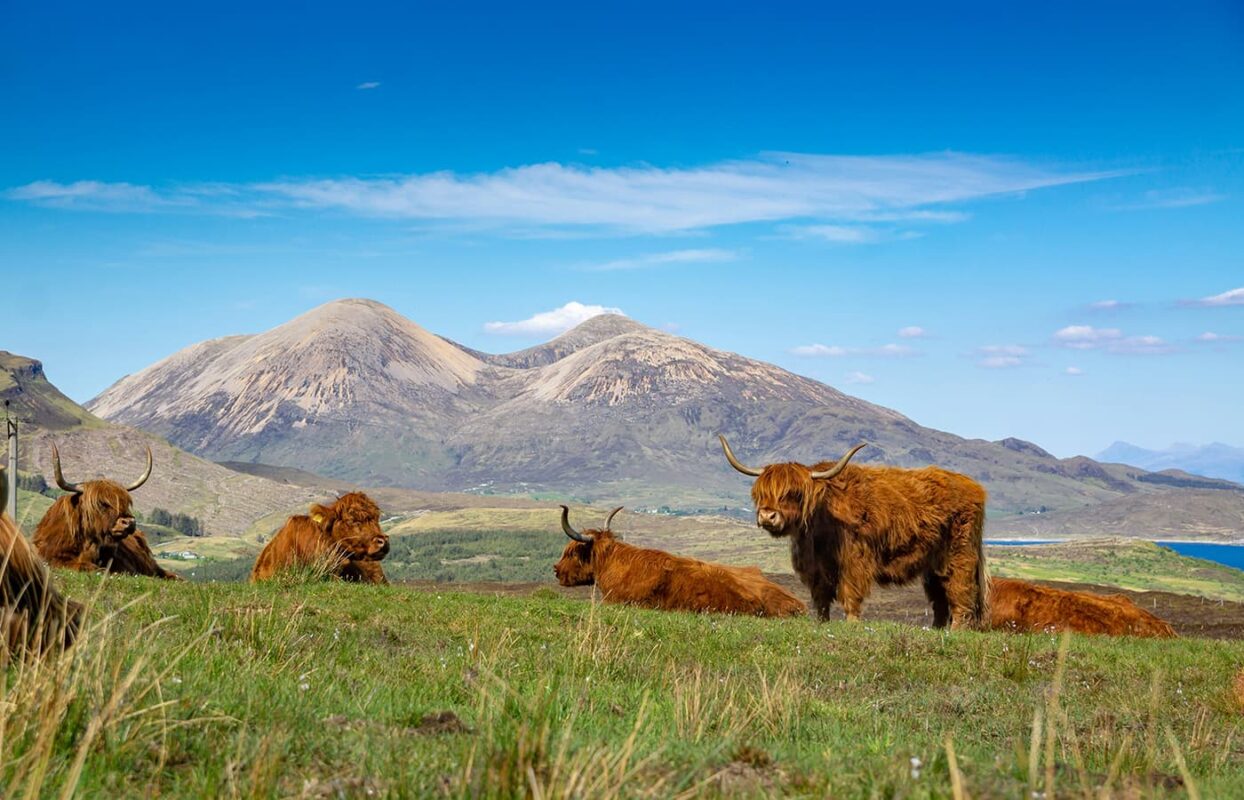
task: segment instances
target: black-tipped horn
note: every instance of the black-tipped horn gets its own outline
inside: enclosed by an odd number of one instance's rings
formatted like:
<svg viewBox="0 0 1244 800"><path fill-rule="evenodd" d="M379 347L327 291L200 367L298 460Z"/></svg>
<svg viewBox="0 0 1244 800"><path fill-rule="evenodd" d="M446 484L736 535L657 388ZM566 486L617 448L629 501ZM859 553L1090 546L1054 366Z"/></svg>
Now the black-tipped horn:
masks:
<svg viewBox="0 0 1244 800"><path fill-rule="evenodd" d="M609 531L610 529L612 520L616 514L618 514L623 508L621 505L610 512L606 519L605 526L604 530Z"/></svg>
<svg viewBox="0 0 1244 800"><path fill-rule="evenodd" d="M63 490L75 494L79 494L82 490L78 484L69 483L63 476L60 459L57 447L53 443L52 448L53 467L55 484Z"/></svg>
<svg viewBox="0 0 1244 800"><path fill-rule="evenodd" d="M146 446L147 464L145 472L133 483L125 488L129 491L134 491L143 485L149 478L151 474L153 465L153 458L150 446Z"/></svg>
<svg viewBox="0 0 1244 800"><path fill-rule="evenodd" d="M833 478L840 473L855 454L861 449L867 445L866 441L856 445L850 450L832 467L828 470L820 472L811 472L811 479L821 480Z"/></svg>
<svg viewBox="0 0 1244 800"><path fill-rule="evenodd" d="M764 470L748 467L744 465L736 459L724 435L718 435L725 455L731 466L741 473L753 477L758 477Z"/></svg>
<svg viewBox="0 0 1244 800"><path fill-rule="evenodd" d="M586 536L578 532L571 526L568 518L569 510L566 505L561 505L562 512L561 517L561 523L563 530L569 538L581 543L593 543L592 537Z"/></svg>

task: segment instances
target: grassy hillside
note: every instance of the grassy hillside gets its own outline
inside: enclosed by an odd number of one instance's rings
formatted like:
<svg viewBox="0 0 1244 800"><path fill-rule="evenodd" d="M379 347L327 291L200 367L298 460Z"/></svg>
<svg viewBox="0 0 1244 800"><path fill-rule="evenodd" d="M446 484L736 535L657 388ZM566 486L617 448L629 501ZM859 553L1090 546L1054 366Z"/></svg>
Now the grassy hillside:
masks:
<svg viewBox="0 0 1244 800"><path fill-rule="evenodd" d="M60 575L75 595L95 595L94 626L70 660L46 668L8 667L0 782L14 796L51 796L75 786L80 796L357 797L707 797L718 796L951 797L959 785L972 796L1085 795L1106 786L1105 796L1181 796L1194 785L1202 797L1244 796L1244 735L1228 683L1244 663L1244 643L1200 640L1152 641L1068 637L1065 654L1052 636L933 632L902 625L771 621L602 607L552 596L519 599L338 584L201 585Z"/></svg>

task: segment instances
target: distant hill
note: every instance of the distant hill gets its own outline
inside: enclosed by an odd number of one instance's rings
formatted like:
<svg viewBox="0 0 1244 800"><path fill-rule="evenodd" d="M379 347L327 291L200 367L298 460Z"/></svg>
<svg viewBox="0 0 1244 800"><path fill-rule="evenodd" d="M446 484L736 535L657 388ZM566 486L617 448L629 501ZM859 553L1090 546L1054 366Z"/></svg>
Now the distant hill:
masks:
<svg viewBox="0 0 1244 800"><path fill-rule="evenodd" d="M599 316L540 346L496 356L463 347L431 333L374 300L342 300L324 305L265 333L223 338L194 345L119 381L87 405L103 418L148 430L208 459L290 467L365 486L394 486L436 491L542 495L671 510L747 513L749 482L726 465L714 436L727 433L742 459L752 462L835 459L857 440L870 443L857 460L916 467L933 463L974 476L988 487L992 514L1006 516L1083 509L1122 499L1196 488L1122 464L1103 464L1085 457L1057 459L1035 444L1016 439L974 441L918 425L901 414L766 363L706 346L616 315ZM1223 484L1229 503L1244 505L1244 495Z"/></svg>
<svg viewBox="0 0 1244 800"><path fill-rule="evenodd" d="M1226 480L1244 484L1244 448L1234 447L1219 442L1201 446L1177 443L1163 450L1148 450L1119 440L1097 455L1099 461L1125 463L1153 471L1169 470L1174 469L1201 476Z"/></svg>
<svg viewBox="0 0 1244 800"><path fill-rule="evenodd" d="M304 506L314 494L307 489L240 474L180 450L155 435L99 419L67 398L48 380L39 361L0 350L0 410L5 400L10 401L10 413L19 421L19 469L44 475L48 482L52 482L51 444L59 446L66 479L77 482L103 476L127 482L139 476L145 465L144 445L152 447L155 467L150 480L134 494L135 507L144 514L158 507L201 518L209 535L242 536L261 517ZM19 505L19 522L30 532L43 513L45 503Z"/></svg>

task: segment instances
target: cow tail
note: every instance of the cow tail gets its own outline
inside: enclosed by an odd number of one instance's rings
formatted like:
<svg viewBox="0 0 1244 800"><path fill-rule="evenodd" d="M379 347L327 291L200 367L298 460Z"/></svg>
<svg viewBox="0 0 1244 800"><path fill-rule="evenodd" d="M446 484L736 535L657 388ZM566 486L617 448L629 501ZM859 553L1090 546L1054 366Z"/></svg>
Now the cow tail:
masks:
<svg viewBox="0 0 1244 800"><path fill-rule="evenodd" d="M991 583L985 551L984 530L985 516L983 506L975 523L975 535L978 551L977 568L978 596L977 609L977 627L981 630L988 630L990 626Z"/></svg>

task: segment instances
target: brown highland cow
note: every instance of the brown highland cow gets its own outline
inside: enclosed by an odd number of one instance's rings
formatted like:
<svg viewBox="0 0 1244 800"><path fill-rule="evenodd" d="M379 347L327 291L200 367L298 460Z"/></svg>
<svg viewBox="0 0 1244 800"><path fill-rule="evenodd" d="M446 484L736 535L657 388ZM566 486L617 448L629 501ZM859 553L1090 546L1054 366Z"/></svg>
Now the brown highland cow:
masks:
<svg viewBox="0 0 1244 800"><path fill-rule="evenodd" d="M833 602L841 602L848 620L858 620L861 605L874 584L904 584L920 578L933 608L935 627L982 628L988 624L989 583L983 545L986 494L982 486L970 478L932 466L918 469L850 465L849 461L864 444L853 447L835 465L824 462L809 467L798 463L771 464L761 469L744 466L735 457L723 435L720 441L727 460L738 472L757 478L751 491L758 525L775 537L789 537L793 567L810 592L819 617L827 620Z"/></svg>
<svg viewBox="0 0 1244 800"><path fill-rule="evenodd" d="M36 528L33 541L41 556L53 566L85 571L100 571L181 580L179 576L159 566L144 535L137 530L130 493L143 485L150 476L153 463L151 449L147 447L147 466L141 477L127 487L106 479L74 484L65 481L57 448L53 445L52 450L55 484L69 494L57 498Z"/></svg>
<svg viewBox="0 0 1244 800"><path fill-rule="evenodd" d="M594 585L599 587L605 602L632 604L656 609L713 612L770 617L800 616L807 613L806 605L783 588L766 579L757 567L729 567L633 546L617 540L609 527L621 507L614 509L607 517L604 528L577 531L570 525L567 506L562 505L562 529L571 540L554 569L558 582L565 586Z"/></svg>
<svg viewBox="0 0 1244 800"><path fill-rule="evenodd" d="M3 649L6 655L28 650L38 652L71 645L77 634L83 617L83 606L63 596L52 584L49 570L4 511L7 498L7 485L4 468L0 466L0 629L4 634Z"/></svg>
<svg viewBox="0 0 1244 800"><path fill-rule="evenodd" d="M346 581L384 584L388 582L379 562L389 553L389 540L379 527L380 510L373 500L364 493L353 492L341 496L331 505L312 505L309 515L293 515L266 545L256 561L251 576L252 581L266 580L282 569L297 564L329 563L331 574Z"/></svg>
<svg viewBox="0 0 1244 800"><path fill-rule="evenodd" d="M1033 631L1073 631L1082 633L1160 638L1176 638L1175 630L1163 620L1137 606L1127 596L1119 594L1103 595L1059 589L1011 579L995 578L991 580L991 628L1018 632Z"/></svg>

